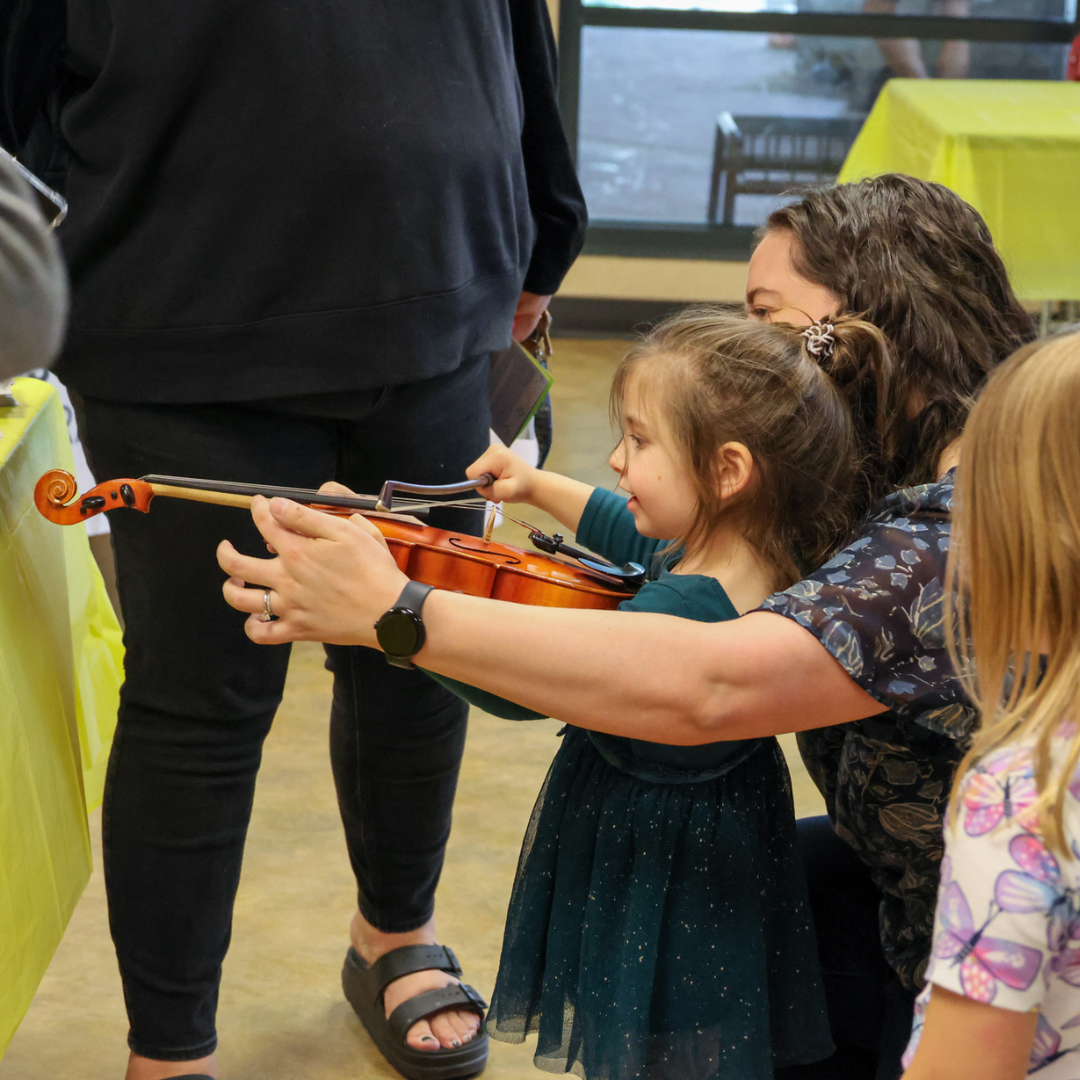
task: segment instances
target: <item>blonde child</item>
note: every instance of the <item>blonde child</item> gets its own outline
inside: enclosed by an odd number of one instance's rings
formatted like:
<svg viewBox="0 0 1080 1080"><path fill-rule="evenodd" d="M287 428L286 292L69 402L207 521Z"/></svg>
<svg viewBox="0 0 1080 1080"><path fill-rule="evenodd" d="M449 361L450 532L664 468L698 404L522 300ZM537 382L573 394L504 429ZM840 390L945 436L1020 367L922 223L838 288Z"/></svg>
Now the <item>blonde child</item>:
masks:
<svg viewBox="0 0 1080 1080"><path fill-rule="evenodd" d="M1080 336L1074 333L1020 350L994 374L972 412L963 438L949 569L958 598L954 619L958 669L970 673L972 697L982 712L982 726L959 771L951 800L927 991L918 1000L905 1080L1015 1080L1032 1072L1047 1080L1075 1080L1080 1070L1080 675Z"/></svg>
<svg viewBox="0 0 1080 1080"><path fill-rule="evenodd" d="M487 1030L511 1043L538 1032L535 1064L548 1071L577 1073L589 1080L627 1080L638 1077L771 1079L777 1066L820 1060L831 1048L803 875L797 859L789 775L775 738L679 747L568 727L534 811L520 859ZM873 326L849 317L805 328L760 324L704 309L673 316L632 349L616 375L610 401L622 435L610 462L628 499L528 465L504 449L494 447L468 470L498 478L484 493L494 500L527 502L552 514L584 544L615 563L635 561L651 567L647 583L620 610L658 612L706 622L734 619L798 579L801 566L816 566L846 537L859 456L849 408L827 369L840 373L889 364L883 338ZM536 713L436 676L473 702L500 715L524 720ZM658 651L655 664L678 662Z"/></svg>

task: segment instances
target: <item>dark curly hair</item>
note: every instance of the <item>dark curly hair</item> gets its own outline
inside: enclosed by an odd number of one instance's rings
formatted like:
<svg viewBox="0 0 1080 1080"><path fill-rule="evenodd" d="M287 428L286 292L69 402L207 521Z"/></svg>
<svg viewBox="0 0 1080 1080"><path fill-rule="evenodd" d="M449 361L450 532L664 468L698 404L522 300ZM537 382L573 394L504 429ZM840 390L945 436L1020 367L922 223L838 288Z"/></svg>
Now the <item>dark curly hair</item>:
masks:
<svg viewBox="0 0 1080 1080"><path fill-rule="evenodd" d="M878 400L882 382L869 372L845 388L866 439L870 488L876 497L890 488L933 481L942 450L960 434L975 398L991 369L1036 335L1033 320L1017 299L985 222L975 210L946 187L899 174L887 175L805 194L800 201L773 212L762 231L786 230L794 236L794 268L805 278L828 289L841 299L843 312L857 314L884 331L895 364L889 380L889 400Z"/></svg>

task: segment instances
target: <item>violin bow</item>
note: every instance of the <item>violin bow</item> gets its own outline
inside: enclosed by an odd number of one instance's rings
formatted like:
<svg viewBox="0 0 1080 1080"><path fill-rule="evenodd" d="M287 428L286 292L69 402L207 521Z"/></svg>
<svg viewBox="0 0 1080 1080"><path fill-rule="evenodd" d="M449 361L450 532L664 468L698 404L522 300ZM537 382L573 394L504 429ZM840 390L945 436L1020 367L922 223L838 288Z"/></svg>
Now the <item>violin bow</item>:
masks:
<svg viewBox="0 0 1080 1080"><path fill-rule="evenodd" d="M35 485L35 504L44 517L58 524L72 524L111 509L125 507L147 512L153 497L160 496L249 509L254 495L286 498L307 506L343 508L363 513L380 513L400 516L422 514L435 507L483 508L484 499L450 500L438 498L394 500L393 492L399 490L433 496L450 496L489 485L495 479L488 473L476 479L448 485L413 485L395 481L388 481L379 497L362 495L348 496L314 490L151 474L137 479L118 479L98 484L79 498L76 479L65 470L55 469L44 474Z"/></svg>

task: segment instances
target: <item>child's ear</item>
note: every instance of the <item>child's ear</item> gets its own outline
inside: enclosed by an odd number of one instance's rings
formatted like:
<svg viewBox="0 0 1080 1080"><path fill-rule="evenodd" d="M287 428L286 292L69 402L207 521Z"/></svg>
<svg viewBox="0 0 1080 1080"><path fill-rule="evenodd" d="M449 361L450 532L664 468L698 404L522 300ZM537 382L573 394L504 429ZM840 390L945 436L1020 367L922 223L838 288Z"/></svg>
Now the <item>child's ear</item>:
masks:
<svg viewBox="0 0 1080 1080"><path fill-rule="evenodd" d="M744 443L732 441L721 445L717 451L717 458L720 496L725 501L738 495L746 490L752 479L755 466L753 456Z"/></svg>

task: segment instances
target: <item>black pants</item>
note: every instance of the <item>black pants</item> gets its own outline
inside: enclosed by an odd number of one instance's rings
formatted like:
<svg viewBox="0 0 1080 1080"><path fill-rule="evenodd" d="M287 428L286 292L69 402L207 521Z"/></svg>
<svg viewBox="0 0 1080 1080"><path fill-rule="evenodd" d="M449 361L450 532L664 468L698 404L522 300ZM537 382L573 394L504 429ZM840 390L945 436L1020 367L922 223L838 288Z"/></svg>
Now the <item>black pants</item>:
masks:
<svg viewBox="0 0 1080 1080"><path fill-rule="evenodd" d="M129 1044L136 1053L160 1060L187 1060L213 1052L219 978L226 950L261 749L282 693L290 647L253 645L243 633L244 616L224 604L214 548L225 537L246 554L267 555L247 511L162 498L146 514L121 511L110 516L127 651L118 723L106 784L103 829L105 870L110 916L131 1026ZM341 420L231 405L159 406L77 399L81 435L98 481L156 473L306 487L332 479L371 493L387 478L452 483L488 445L487 357L432 380L370 392L369 415ZM327 665L335 674L330 736L333 771L362 913L376 928L394 933L414 929L430 919L448 833L465 733L467 706L421 673L392 668L374 649L327 647ZM445 511L431 523L454 528L478 524L478 513Z"/></svg>
<svg viewBox="0 0 1080 1080"><path fill-rule="evenodd" d="M881 948L879 922L881 894L871 879L869 871L849 845L836 836L827 816L798 820L798 839L806 873L833 1038L837 1048L832 1057L814 1064L777 1069L776 1080L898 1080L902 1073L900 1059L910 1037L915 993L905 988L886 961Z"/></svg>

